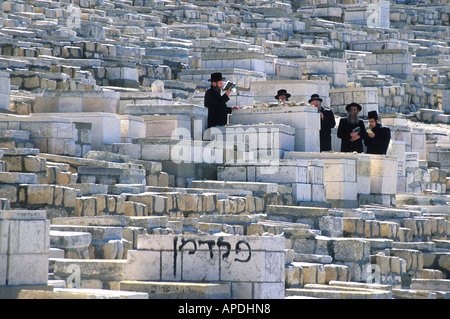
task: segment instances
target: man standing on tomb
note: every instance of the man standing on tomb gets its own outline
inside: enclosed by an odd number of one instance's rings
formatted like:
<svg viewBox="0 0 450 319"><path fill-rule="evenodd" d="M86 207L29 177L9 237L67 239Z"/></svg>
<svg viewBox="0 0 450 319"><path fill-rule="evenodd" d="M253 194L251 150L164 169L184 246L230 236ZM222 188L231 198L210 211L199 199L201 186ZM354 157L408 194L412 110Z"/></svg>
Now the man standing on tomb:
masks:
<svg viewBox="0 0 450 319"><path fill-rule="evenodd" d="M346 110L348 113L347 117L341 118L338 129L337 133L337 137L341 139L341 152L354 152L363 153L363 145L362 141L367 137L367 133L363 121L359 118L358 114L362 109L361 105L355 103L351 103L346 106Z"/></svg>
<svg viewBox="0 0 450 319"><path fill-rule="evenodd" d="M229 95L232 90L231 86L222 96L223 81L226 78L223 78L221 73L212 73L210 78L211 86L205 93L204 100L204 106L208 108L208 113L207 126L208 128L216 126L225 126L228 122L228 114L231 114L233 109L239 109L236 107L232 107L234 108L227 107L226 102L230 100Z"/></svg>
<svg viewBox="0 0 450 319"><path fill-rule="evenodd" d="M324 108L321 104L323 100L318 94L313 94L308 102L309 103L317 108L318 112L320 115L320 121L321 125L320 130L320 152L329 151L332 149L331 144L331 129L335 127L336 123L335 119L334 114L331 110Z"/></svg>
<svg viewBox="0 0 450 319"><path fill-rule="evenodd" d="M368 114L369 124L369 128L367 131L367 136L364 140L364 144L365 144L367 148L366 153L369 154L377 154L386 155L387 151L391 137L391 133L389 128L384 127L380 124L378 115L376 111L369 111Z"/></svg>
<svg viewBox="0 0 450 319"><path fill-rule="evenodd" d="M280 102L289 101L289 99L291 96L292 95L288 93L286 89L281 89L277 91L277 95L275 97L276 100Z"/></svg>

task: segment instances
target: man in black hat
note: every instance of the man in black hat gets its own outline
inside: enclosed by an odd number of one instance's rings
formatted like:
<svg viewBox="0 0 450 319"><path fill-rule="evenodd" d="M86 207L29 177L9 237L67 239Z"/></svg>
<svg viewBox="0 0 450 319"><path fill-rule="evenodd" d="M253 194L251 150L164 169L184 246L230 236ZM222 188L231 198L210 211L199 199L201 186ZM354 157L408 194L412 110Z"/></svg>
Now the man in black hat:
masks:
<svg viewBox="0 0 450 319"><path fill-rule="evenodd" d="M367 130L367 136L364 140L364 144L365 144L367 148L366 153L369 154L379 154L386 155L387 151L391 137L391 133L389 128L384 127L380 124L378 115L376 111L368 111L369 126L370 130Z"/></svg>
<svg viewBox="0 0 450 319"><path fill-rule="evenodd" d="M212 73L210 78L211 86L205 93L204 100L204 106L208 108L208 115L207 126L208 128L216 126L225 126L228 122L228 114L231 114L234 107L232 108L227 107L226 102L230 100L229 95L232 89L228 89L222 96L221 91L223 87L223 81L226 78L223 78L221 73Z"/></svg>
<svg viewBox="0 0 450 319"><path fill-rule="evenodd" d="M348 113L347 117L341 118L338 129L337 133L337 137L341 139L341 152L354 152L363 153L363 145L362 141L367 137L367 133L363 121L359 118L358 113L363 109L360 105L356 103L351 103L346 106L346 110Z"/></svg>
<svg viewBox="0 0 450 319"><path fill-rule="evenodd" d="M316 107L320 115L321 126L320 131L320 151L322 152L327 151L331 151L332 147L331 146L331 129L335 127L336 123L334 115L332 111L324 108L321 104L322 100L318 94L313 94L309 100L308 103Z"/></svg>
<svg viewBox="0 0 450 319"><path fill-rule="evenodd" d="M292 95L288 93L287 90L283 89L279 89L281 90L278 90L277 94L274 98L280 102L289 101L289 99L291 96Z"/></svg>

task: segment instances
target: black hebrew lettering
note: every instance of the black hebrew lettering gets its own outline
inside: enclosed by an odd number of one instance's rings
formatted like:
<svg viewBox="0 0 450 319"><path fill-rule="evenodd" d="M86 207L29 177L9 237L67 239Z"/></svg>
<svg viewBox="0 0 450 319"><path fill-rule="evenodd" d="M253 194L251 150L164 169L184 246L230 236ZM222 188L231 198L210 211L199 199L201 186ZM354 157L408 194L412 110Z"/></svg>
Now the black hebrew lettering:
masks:
<svg viewBox="0 0 450 319"><path fill-rule="evenodd" d="M213 249L212 249L215 244L216 243L212 240L208 240L204 241L202 240L200 240L198 241L199 245L200 246L204 244L207 244L209 248L210 256L211 259L213 259Z"/></svg>
<svg viewBox="0 0 450 319"><path fill-rule="evenodd" d="M185 240L183 237L181 240L182 244L179 247L180 252L186 244L191 243L194 245L194 249L189 250L189 254L191 255L195 253L197 250L197 245L194 239L189 239Z"/></svg>
<svg viewBox="0 0 450 319"><path fill-rule="evenodd" d="M173 240L173 249L174 261L173 266L174 264L173 274L175 278L176 276L177 260L177 244L178 238L176 235Z"/></svg>
<svg viewBox="0 0 450 319"><path fill-rule="evenodd" d="M219 248L225 246L227 250L222 256L223 259L227 259L230 254L231 250L231 244L223 240L223 237L219 237L217 244Z"/></svg>
<svg viewBox="0 0 450 319"><path fill-rule="evenodd" d="M251 259L251 248L248 242L244 240L240 240L236 243L235 250L237 254L241 251L240 245L243 244L245 244L248 248L248 255L247 259L241 259L235 258L234 260L239 262L246 263Z"/></svg>
<svg viewBox="0 0 450 319"><path fill-rule="evenodd" d="M197 243L195 239L189 239L181 238L181 243L177 248L178 242L178 238L176 235L173 240L173 256L174 260L173 265L173 273L174 277L176 276L177 266L177 261L178 251L182 251L185 246L190 243L194 246L187 251L190 256L197 252ZM216 243L219 248L225 247L226 249L222 256L223 260L224 259L228 258L231 252L231 244L225 241L223 237L218 237L217 243L213 240L198 240L198 246L204 245L208 245L211 260L214 256L213 251L213 247ZM234 261L245 263L249 262L251 258L251 246L247 241L243 240L239 240L235 246L235 253L238 254L243 250L241 245L245 245L247 248L248 255L246 259L235 258Z"/></svg>

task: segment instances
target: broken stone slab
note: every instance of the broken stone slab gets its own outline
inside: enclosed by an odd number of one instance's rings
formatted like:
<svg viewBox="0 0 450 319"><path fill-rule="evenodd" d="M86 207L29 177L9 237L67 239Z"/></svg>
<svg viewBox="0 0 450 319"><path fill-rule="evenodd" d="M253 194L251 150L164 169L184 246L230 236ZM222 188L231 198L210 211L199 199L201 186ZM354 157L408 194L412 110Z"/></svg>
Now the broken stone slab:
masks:
<svg viewBox="0 0 450 319"><path fill-rule="evenodd" d="M355 292L372 292L376 294L380 293L381 296L385 296L385 299L391 299L392 295L391 293L391 289L380 289L379 287L373 288L368 285L362 286L352 285L352 282L348 282L351 284L349 285L334 285L312 284L307 284L303 287L306 289L313 289L334 290L338 290L350 292L352 291Z"/></svg>
<svg viewBox="0 0 450 319"><path fill-rule="evenodd" d="M122 227L104 226L88 226L76 225L52 224L50 228L52 232L67 233L80 233L85 234L87 233L91 235L91 243L101 242L106 241L110 239L122 239L123 229Z"/></svg>
<svg viewBox="0 0 450 319"><path fill-rule="evenodd" d="M116 184L141 184L145 185L145 178L146 174L144 169L128 168L103 168L84 166L79 166L77 171L79 180L83 182L83 180L89 181L92 179L93 182L103 184L109 185Z"/></svg>
<svg viewBox="0 0 450 319"><path fill-rule="evenodd" d="M150 230L154 228L168 227L169 223L169 220L167 216L131 216L128 218L128 222L127 226L136 227L141 227Z"/></svg>
<svg viewBox="0 0 450 319"><path fill-rule="evenodd" d="M82 158L90 159L106 161L110 162L123 163L128 163L130 159L128 156L111 152L105 151L99 151L91 150Z"/></svg>
<svg viewBox="0 0 450 319"><path fill-rule="evenodd" d="M250 191L254 194L274 193L278 192L278 185L274 183L252 182L244 182L222 181L203 181L193 180L191 184L192 188L213 189L219 190L222 189L241 189L245 190Z"/></svg>
<svg viewBox="0 0 450 319"><path fill-rule="evenodd" d="M119 283L120 289L128 291L134 291L148 294L148 299L231 299L231 283L199 283L177 282L144 281L138 281L124 280Z"/></svg>
<svg viewBox="0 0 450 319"><path fill-rule="evenodd" d="M108 188L107 193L110 194L114 194L119 195L124 193L131 194L135 194L144 193L146 190L146 186L143 184L116 184L112 185L107 185Z"/></svg>
<svg viewBox="0 0 450 319"><path fill-rule="evenodd" d="M297 296L304 296L317 298L332 299L391 299L391 292L386 292L386 293L367 290L363 291L359 290L347 290L331 287L335 290L329 289L323 289L323 287L329 287L327 286L320 286L320 288L314 289L316 288L306 289L307 288L298 289L292 288L286 289L286 297Z"/></svg>
<svg viewBox="0 0 450 319"><path fill-rule="evenodd" d="M50 161L58 163L64 163L69 164L73 169L77 170L79 166L93 167L104 168L112 168L133 169L139 168L137 169L143 168L139 164L123 163L118 163L101 160L90 159L80 158L69 156L51 154L43 153L39 153L39 157L43 157Z"/></svg>
<svg viewBox="0 0 450 319"><path fill-rule="evenodd" d="M106 215L104 216L94 216L72 217L57 217L52 220L52 224L57 225L70 225L91 226L108 226L123 227L127 226L129 220L128 216L114 215Z"/></svg>
<svg viewBox="0 0 450 319"><path fill-rule="evenodd" d="M297 206L268 205L266 209L268 217L271 219L276 220L292 222L298 222L310 225L313 229L318 229L324 232L328 235L334 235L339 236L343 230L343 225L342 212L336 211L330 211L326 208L315 207Z"/></svg>
<svg viewBox="0 0 450 319"><path fill-rule="evenodd" d="M327 255L307 254L295 253L294 257L294 261L297 262L319 263L324 264L330 264L332 263L333 259L332 257Z"/></svg>
<svg viewBox="0 0 450 319"><path fill-rule="evenodd" d="M383 290L388 291L392 290L392 285L381 284L375 283L367 283L348 281L331 281L330 280L329 285L335 287L339 287L360 288L364 288L374 290Z"/></svg>
<svg viewBox="0 0 450 319"><path fill-rule="evenodd" d="M393 242L392 244L392 248L406 249L410 249L422 251L435 251L436 245L434 242Z"/></svg>
<svg viewBox="0 0 450 319"><path fill-rule="evenodd" d="M108 185L91 183L77 183L73 184L70 184L67 186L78 190L79 190L81 195L84 196L99 194L107 194L108 192Z"/></svg>
<svg viewBox="0 0 450 319"><path fill-rule="evenodd" d="M33 290L29 290L25 289L21 290L18 296L18 299L148 299L148 294L141 292L124 291L86 288L58 288L54 287L53 291Z"/></svg>
<svg viewBox="0 0 450 319"><path fill-rule="evenodd" d="M68 231L50 230L50 245L53 247L65 249L69 249L84 248L88 247L91 243L92 237L91 233L83 232Z"/></svg>

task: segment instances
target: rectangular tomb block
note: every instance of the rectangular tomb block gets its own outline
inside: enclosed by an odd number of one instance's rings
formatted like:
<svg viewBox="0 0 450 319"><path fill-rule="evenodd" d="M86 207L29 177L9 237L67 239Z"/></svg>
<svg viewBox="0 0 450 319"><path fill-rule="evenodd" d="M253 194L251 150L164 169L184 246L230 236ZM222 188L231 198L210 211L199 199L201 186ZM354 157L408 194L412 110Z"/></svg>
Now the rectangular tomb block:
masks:
<svg viewBox="0 0 450 319"><path fill-rule="evenodd" d="M191 281L218 281L272 283L279 283L284 282L284 266L285 262L284 237L222 236L209 236L139 235L138 240L137 250L128 252L128 276L130 280L168 280Z"/></svg>

